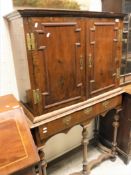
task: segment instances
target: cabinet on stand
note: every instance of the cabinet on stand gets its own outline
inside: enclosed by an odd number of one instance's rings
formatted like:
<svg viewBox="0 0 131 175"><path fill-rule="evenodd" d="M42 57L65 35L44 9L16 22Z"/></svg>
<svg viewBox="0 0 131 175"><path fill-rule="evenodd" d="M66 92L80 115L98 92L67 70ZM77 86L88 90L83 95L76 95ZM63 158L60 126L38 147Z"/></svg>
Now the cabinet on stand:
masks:
<svg viewBox="0 0 131 175"><path fill-rule="evenodd" d="M10 33L11 33L12 46L14 53L14 61L16 70L18 87L20 99L25 112L29 119L29 124L36 144L39 150L42 163L43 174L46 175L46 165L43 147L47 140L54 135L61 132L66 132L72 127L78 124L83 125L83 137L82 141L83 145L83 168L82 173L88 174L91 168L101 160L108 158L108 157L115 158L116 154L116 135L119 121L118 119L118 115L121 108L121 98L123 91L119 86L120 84L120 68L121 60L123 19L124 15L119 13L110 13L79 11L57 10L28 9L24 10L19 10L6 16L9 22ZM90 164L87 163L87 125L98 115L103 115L109 110L116 108L116 117L114 119L114 136L112 148L110 152L105 154L96 161Z"/></svg>

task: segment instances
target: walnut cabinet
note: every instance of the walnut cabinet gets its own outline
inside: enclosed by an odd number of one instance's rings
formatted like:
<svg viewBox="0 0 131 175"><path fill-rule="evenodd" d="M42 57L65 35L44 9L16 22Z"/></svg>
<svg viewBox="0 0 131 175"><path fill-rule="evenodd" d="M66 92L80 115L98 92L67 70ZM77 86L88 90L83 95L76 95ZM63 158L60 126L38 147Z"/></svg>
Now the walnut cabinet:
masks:
<svg viewBox="0 0 131 175"><path fill-rule="evenodd" d="M124 15L115 13L92 12L80 11L56 10L49 10L31 9L29 10L19 10L6 16L9 22L10 33L11 33L12 46L14 54L14 59L16 71L18 88L20 99L33 114L35 117L61 108L67 106L80 102L118 87L119 86L121 54L122 26L123 28L122 20Z"/></svg>

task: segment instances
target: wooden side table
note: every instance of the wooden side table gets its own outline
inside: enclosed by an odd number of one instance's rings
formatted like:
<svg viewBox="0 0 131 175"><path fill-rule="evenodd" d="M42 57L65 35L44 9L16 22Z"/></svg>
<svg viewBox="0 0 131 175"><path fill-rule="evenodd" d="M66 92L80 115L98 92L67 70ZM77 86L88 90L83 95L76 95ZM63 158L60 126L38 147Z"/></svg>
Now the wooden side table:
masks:
<svg viewBox="0 0 131 175"><path fill-rule="evenodd" d="M6 95L8 96L4 96L0 97L0 175L5 175L9 174L18 175L36 175L35 165L36 166L38 167L38 171L37 171L39 175L41 174L39 161L39 157L37 151L37 149L35 145L27 123L26 120L25 115L22 109L16 99L11 95Z"/></svg>

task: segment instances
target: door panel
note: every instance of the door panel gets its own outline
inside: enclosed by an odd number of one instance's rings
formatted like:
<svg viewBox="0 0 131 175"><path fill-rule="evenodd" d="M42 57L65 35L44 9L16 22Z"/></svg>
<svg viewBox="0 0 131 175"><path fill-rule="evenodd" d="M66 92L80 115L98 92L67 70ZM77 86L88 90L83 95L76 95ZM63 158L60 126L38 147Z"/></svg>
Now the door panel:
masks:
<svg viewBox="0 0 131 175"><path fill-rule="evenodd" d="M35 40L36 50L32 51L33 67L35 78L36 89L40 89L41 94L42 98L42 106L48 110L53 108L51 107L58 107L58 105L66 105L71 102L72 103L80 101L83 99L84 93L83 89L84 87L84 61L85 55L83 55L84 51L83 42L84 38L82 33L81 35L81 30L84 30L83 25L79 24L75 21L72 22L68 21L57 21L55 18L53 22L49 20L45 21L41 19L39 22L32 22L33 30L34 35L35 33ZM35 26L37 23L37 27Z"/></svg>
<svg viewBox="0 0 131 175"><path fill-rule="evenodd" d="M115 87L116 85L116 63L118 58L117 57L117 50L118 38L117 40L118 32L118 28L116 23L115 22L97 21L93 22L93 20L91 24L90 22L89 35L89 42L88 40L89 46L88 55L89 81L90 95L95 95L108 90Z"/></svg>

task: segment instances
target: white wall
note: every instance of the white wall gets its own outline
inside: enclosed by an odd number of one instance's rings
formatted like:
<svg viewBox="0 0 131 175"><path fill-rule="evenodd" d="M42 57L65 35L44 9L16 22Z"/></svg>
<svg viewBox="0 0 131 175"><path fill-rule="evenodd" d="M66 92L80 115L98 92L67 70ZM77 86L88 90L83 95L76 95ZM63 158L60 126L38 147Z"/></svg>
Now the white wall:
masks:
<svg viewBox="0 0 131 175"><path fill-rule="evenodd" d="M7 14L13 10L12 0L0 0L0 50L0 95L3 95L12 93L18 99L19 99L18 94L16 79L14 65L12 52L10 38L8 29L8 25L5 19L3 19L3 16ZM45 150L46 156L48 160L51 160L56 157L81 144L81 134L82 130L81 126L75 126L66 134L59 134L50 139L45 146ZM100 0L77 0L81 3L82 9L95 10L100 11L101 9L100 3L98 1ZM89 138L91 138L93 133L92 131L93 129L93 124L92 122L90 126L89 124ZM87 2L86 4L84 3Z"/></svg>
<svg viewBox="0 0 131 175"><path fill-rule="evenodd" d="M101 4L101 0L76 0L80 5L81 10L97 11L101 11L102 7Z"/></svg>
<svg viewBox="0 0 131 175"><path fill-rule="evenodd" d="M18 93L17 89L15 73L13 59L12 53L10 40L8 28L8 25L6 21L3 17L6 14L12 11L13 10L12 1L13 0L8 0L8 2L4 0L0 0L0 95L10 94L11 93L15 95L18 100Z"/></svg>

